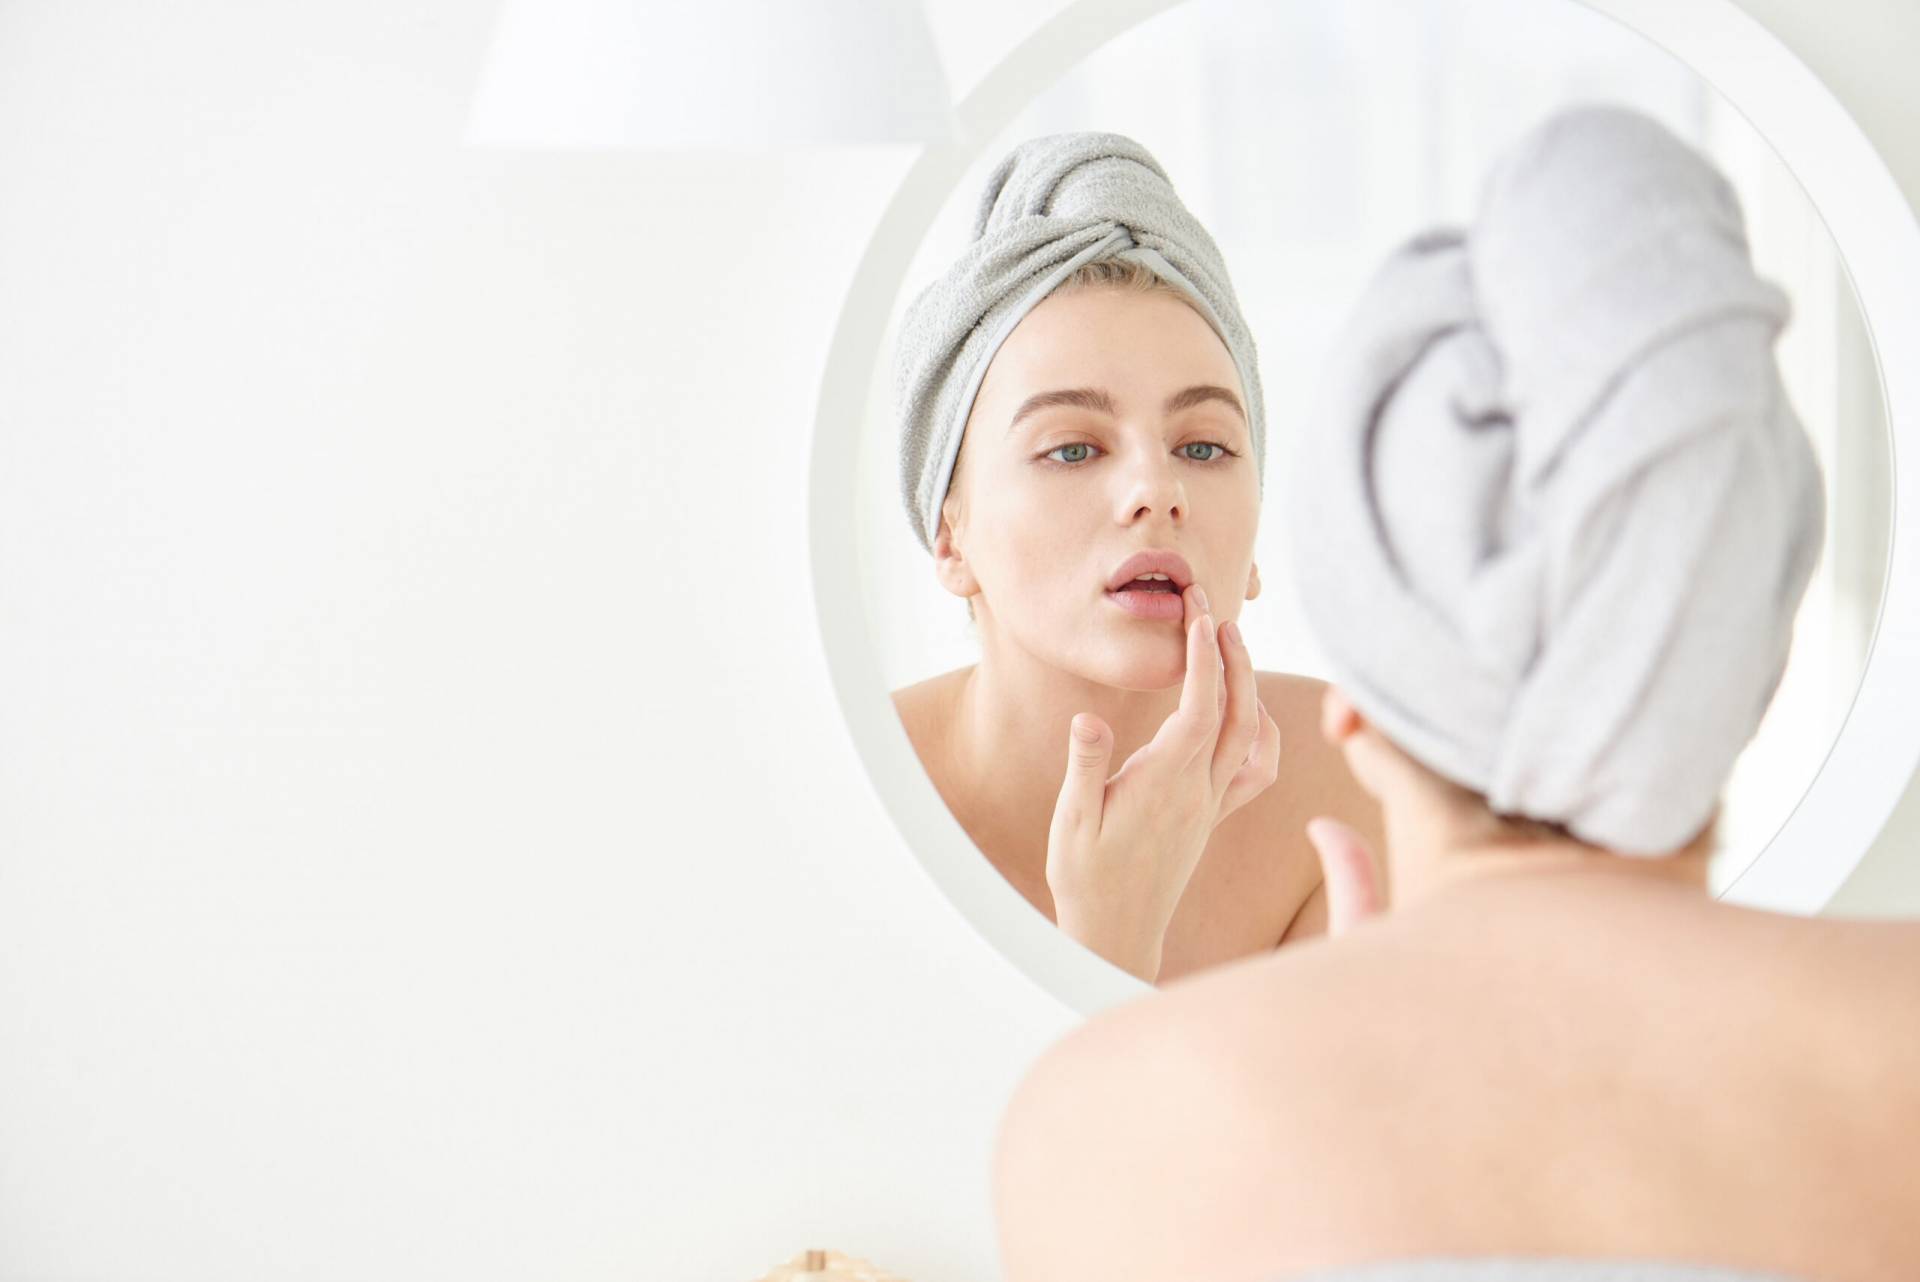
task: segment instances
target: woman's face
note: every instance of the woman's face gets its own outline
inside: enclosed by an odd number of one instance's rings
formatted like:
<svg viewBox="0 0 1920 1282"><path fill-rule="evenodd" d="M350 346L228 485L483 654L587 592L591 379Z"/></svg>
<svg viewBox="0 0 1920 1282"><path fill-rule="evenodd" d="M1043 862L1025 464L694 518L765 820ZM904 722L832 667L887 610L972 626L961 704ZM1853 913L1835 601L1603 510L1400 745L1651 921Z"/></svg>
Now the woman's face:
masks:
<svg viewBox="0 0 1920 1282"><path fill-rule="evenodd" d="M935 550L938 575L951 592L972 598L980 626L1046 662L1103 684L1138 690L1163 689L1184 678L1184 637L1178 593L1185 572L1204 589L1217 621L1233 619L1258 589L1252 558L1259 508L1259 482L1238 374L1226 347L1202 317L1174 295L1094 287L1048 298L1026 316L1001 347L988 369L965 430L958 472ZM1110 591L1130 557L1140 553L1170 553L1185 565L1168 571L1172 584ZM1169 592L1157 602L1138 594Z"/></svg>

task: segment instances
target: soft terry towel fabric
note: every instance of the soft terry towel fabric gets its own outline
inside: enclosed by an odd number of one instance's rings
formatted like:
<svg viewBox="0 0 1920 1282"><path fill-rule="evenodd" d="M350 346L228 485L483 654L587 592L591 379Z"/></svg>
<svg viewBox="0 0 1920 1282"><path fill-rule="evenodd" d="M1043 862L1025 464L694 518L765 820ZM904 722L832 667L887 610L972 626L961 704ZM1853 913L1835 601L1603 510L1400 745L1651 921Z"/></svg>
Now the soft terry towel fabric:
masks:
<svg viewBox="0 0 1920 1282"><path fill-rule="evenodd" d="M1039 137L1021 144L994 170L983 193L968 248L946 273L917 296L903 319L897 351L896 410L901 428L901 493L918 538L931 551L968 416L991 359L1018 323L1073 271L1087 262L1111 259L1138 260L1185 293L1224 341L1239 371L1257 466L1265 457L1264 416L1253 341L1242 318L1221 256L1211 237L1180 201L1160 165L1139 143L1114 133L1082 132Z"/></svg>
<svg viewBox="0 0 1920 1282"><path fill-rule="evenodd" d="M1333 1269L1296 1277L1290 1282L1797 1282L1783 1275L1653 1260L1617 1259L1584 1259L1565 1257L1455 1257L1388 1261Z"/></svg>
<svg viewBox="0 0 1920 1282"><path fill-rule="evenodd" d="M1632 856L1672 853L1705 827L1734 758L1754 732L1784 670L1794 615L1821 548L1824 502L1818 467L1780 381L1771 348L1790 311L1784 294L1752 272L1738 200L1718 171L1655 122L1628 111L1590 107L1560 115L1529 134L1494 171L1471 229L1422 235L1388 259L1337 342L1319 414L1296 434L1287 492L1301 602L1345 693L1389 738L1436 772L1486 796L1493 811L1562 824L1580 839Z"/></svg>

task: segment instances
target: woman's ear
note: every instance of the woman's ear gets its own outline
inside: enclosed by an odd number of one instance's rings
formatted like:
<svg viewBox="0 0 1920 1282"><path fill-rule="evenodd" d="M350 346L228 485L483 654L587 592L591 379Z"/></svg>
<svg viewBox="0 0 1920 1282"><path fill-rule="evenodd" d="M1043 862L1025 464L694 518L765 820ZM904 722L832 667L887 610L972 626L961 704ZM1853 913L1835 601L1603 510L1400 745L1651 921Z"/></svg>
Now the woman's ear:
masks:
<svg viewBox="0 0 1920 1282"><path fill-rule="evenodd" d="M1414 793L1447 798L1466 795L1462 789L1441 779L1389 740L1335 686L1329 685L1323 695L1321 728L1324 739L1342 752L1351 774L1371 796L1384 805L1389 797Z"/></svg>
<svg viewBox="0 0 1920 1282"><path fill-rule="evenodd" d="M936 578L951 594L969 599L980 591L979 586L963 553L957 548L949 505L943 505L940 525L933 544Z"/></svg>
<svg viewBox="0 0 1920 1282"><path fill-rule="evenodd" d="M1345 748L1347 740L1366 727L1365 721L1336 685L1329 684L1323 693L1321 716L1321 730L1325 740L1334 746Z"/></svg>
<svg viewBox="0 0 1920 1282"><path fill-rule="evenodd" d="M1261 585L1257 563L1253 563L1251 567L1246 595L1246 600L1252 600L1257 598L1261 590Z"/></svg>
<svg viewBox="0 0 1920 1282"><path fill-rule="evenodd" d="M1398 762L1394 760L1396 753L1336 686L1328 685L1323 695L1321 715L1321 729L1324 740L1341 751L1350 772L1363 789L1377 800L1383 800L1383 794L1399 780Z"/></svg>

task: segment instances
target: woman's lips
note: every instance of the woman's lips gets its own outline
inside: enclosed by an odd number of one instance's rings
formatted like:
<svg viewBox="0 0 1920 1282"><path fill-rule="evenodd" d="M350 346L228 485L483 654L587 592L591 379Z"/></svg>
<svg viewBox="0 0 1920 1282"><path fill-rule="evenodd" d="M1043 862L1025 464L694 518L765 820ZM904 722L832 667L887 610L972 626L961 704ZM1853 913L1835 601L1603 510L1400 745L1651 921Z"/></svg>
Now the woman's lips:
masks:
<svg viewBox="0 0 1920 1282"><path fill-rule="evenodd" d="M1182 594L1176 592L1123 588L1106 592L1106 598L1137 619L1180 621L1184 615L1184 600Z"/></svg>

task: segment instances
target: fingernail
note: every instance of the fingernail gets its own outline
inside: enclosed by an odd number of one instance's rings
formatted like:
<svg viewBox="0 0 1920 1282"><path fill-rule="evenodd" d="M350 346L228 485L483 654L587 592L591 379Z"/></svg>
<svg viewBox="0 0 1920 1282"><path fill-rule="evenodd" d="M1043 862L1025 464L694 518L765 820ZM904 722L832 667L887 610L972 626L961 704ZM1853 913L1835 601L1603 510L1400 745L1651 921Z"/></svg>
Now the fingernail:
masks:
<svg viewBox="0 0 1920 1282"><path fill-rule="evenodd" d="M1229 621L1221 626L1221 634L1235 646L1243 646L1240 632L1237 625L1237 621Z"/></svg>
<svg viewBox="0 0 1920 1282"><path fill-rule="evenodd" d="M1203 589L1196 584L1193 589L1195 606L1202 614L1210 612L1209 603Z"/></svg>

